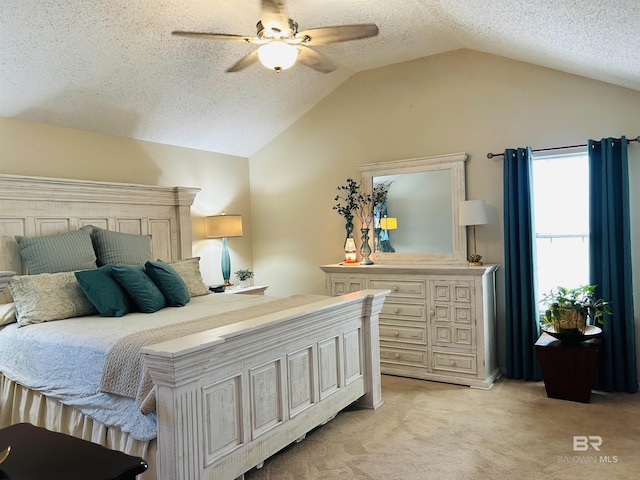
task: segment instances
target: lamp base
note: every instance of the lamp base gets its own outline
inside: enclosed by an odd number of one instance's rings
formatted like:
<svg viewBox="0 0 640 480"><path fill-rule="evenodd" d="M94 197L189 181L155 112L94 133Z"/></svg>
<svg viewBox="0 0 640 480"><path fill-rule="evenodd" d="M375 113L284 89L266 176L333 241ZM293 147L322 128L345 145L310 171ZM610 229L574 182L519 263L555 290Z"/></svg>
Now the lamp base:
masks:
<svg viewBox="0 0 640 480"><path fill-rule="evenodd" d="M481 266L484 264L481 262L482 256L477 254L473 254L468 256L468 265L471 266Z"/></svg>
<svg viewBox="0 0 640 480"><path fill-rule="evenodd" d="M225 279L224 282L225 287L229 287L233 285L228 279Z"/></svg>

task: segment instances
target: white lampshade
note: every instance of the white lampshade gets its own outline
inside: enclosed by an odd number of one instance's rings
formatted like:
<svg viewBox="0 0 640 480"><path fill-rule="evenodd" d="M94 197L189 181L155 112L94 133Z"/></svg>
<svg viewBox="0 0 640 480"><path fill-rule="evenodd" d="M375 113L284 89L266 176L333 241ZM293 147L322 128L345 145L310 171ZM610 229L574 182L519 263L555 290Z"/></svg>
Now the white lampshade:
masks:
<svg viewBox="0 0 640 480"><path fill-rule="evenodd" d="M230 215L222 214L220 215L210 216L206 218L206 238L239 237L243 235L241 215L236 215L232 214Z"/></svg>
<svg viewBox="0 0 640 480"><path fill-rule="evenodd" d="M274 40L258 48L258 56L261 63L267 68L278 71L290 68L295 62L297 58L298 52L297 48L282 41Z"/></svg>
<svg viewBox="0 0 640 480"><path fill-rule="evenodd" d="M468 200L460 203L459 208L459 225L465 226L472 225L480 225L487 224L488 222L487 212L485 200Z"/></svg>

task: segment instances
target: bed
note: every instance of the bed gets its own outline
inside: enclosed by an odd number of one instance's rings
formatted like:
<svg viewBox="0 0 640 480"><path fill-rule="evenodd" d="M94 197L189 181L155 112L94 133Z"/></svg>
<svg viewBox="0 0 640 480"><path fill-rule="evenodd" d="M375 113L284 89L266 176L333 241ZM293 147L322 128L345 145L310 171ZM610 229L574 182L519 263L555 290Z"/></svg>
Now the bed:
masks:
<svg viewBox="0 0 640 480"><path fill-rule="evenodd" d="M105 316L95 312L53 321L0 326L0 338L10 335L16 361L0 356L0 427L25 421L145 458L150 467L141 479L186 480L238 478L314 428L326 422L355 401L362 408L376 409L382 404L379 363L378 318L387 291L367 290L339 297L301 295L284 298L193 293L204 285L193 286L184 278L189 287L189 300L185 306L166 306L153 313L129 313L119 316ZM7 175L0 175L0 272L17 272L11 287L20 297L21 291L14 285L48 279L47 274L27 272L22 242L19 247L15 237L31 239L87 230L149 238L152 263L169 264L172 272L186 266L191 273L199 261L192 258L190 207L199 189L109 183ZM142 430L103 419L100 408L93 410L55 390L32 388L17 381L18 371L58 370L27 352L26 343L39 338L39 349L61 346L45 354L49 363L57 356L69 362L70 355L59 353L82 347L88 350L91 359L77 362L102 371L102 379L86 381L85 396L99 396L110 407L122 400L128 406L116 410L135 411ZM136 399L95 388L95 381L103 382L114 344L144 332L146 340L137 347L141 370ZM100 335L73 344L75 327ZM73 377L79 370L67 368L75 388L83 382ZM160 329L180 318L180 325Z"/></svg>

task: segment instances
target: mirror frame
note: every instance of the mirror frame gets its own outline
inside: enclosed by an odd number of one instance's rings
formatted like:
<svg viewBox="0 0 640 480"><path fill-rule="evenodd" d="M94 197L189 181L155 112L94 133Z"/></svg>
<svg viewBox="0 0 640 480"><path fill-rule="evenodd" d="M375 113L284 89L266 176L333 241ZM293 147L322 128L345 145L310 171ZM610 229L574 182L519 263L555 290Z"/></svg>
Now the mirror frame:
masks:
<svg viewBox="0 0 640 480"><path fill-rule="evenodd" d="M373 178L378 176L413 173L441 170L451 170L452 211L452 224L453 252L373 252L371 256L375 263L396 265L401 264L410 264L427 265L438 264L447 265L467 263L467 243L466 226L459 226L459 204L466 199L465 180L465 162L467 158L467 153L457 153L452 154L400 160L361 165L358 167L361 175L361 187L364 192L371 194L373 187Z"/></svg>

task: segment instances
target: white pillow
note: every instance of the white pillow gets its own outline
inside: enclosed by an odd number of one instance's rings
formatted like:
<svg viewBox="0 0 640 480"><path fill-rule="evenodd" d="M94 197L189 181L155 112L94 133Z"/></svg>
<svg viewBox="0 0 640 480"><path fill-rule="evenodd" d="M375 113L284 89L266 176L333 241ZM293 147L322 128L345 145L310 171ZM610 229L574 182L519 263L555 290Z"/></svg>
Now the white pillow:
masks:
<svg viewBox="0 0 640 480"><path fill-rule="evenodd" d="M1 326L16 322L15 307L14 303L8 303L6 304L0 304L0 326Z"/></svg>

